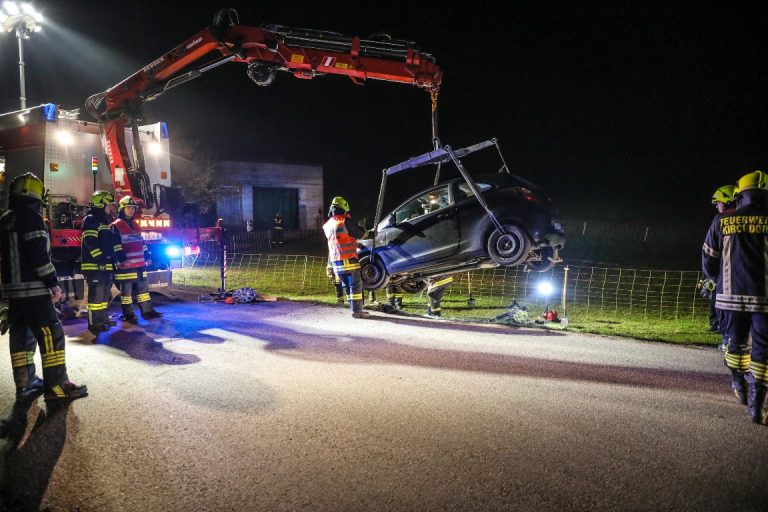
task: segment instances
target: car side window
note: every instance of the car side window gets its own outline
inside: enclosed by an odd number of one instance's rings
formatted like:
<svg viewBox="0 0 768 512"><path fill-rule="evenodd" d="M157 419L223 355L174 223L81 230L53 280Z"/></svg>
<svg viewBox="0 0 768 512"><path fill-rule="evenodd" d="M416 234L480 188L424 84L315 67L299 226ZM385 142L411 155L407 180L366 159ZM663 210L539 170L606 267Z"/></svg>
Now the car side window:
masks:
<svg viewBox="0 0 768 512"><path fill-rule="evenodd" d="M456 200L459 201L473 197L474 197L474 194L466 182L462 182L457 184L457 195ZM490 184L476 182L475 184L480 191L483 192L491 188Z"/></svg>
<svg viewBox="0 0 768 512"><path fill-rule="evenodd" d="M409 201L400 207L395 213L395 219L397 223L407 222L411 220L433 212L447 207L452 204L449 192L449 186L445 186L431 190Z"/></svg>

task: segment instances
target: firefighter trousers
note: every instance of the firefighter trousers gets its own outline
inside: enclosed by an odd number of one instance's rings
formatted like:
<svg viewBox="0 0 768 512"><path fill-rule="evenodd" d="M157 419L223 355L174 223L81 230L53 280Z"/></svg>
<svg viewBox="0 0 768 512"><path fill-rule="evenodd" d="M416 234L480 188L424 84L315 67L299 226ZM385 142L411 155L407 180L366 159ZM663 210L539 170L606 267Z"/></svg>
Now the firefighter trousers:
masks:
<svg viewBox="0 0 768 512"><path fill-rule="evenodd" d="M756 381L768 382L768 374L766 366L768 362L768 313L747 312L723 310L719 310L724 334L729 339L728 350L725 356L725 363L728 368L742 372L749 371ZM749 342L751 334L751 349Z"/></svg>
<svg viewBox="0 0 768 512"><path fill-rule="evenodd" d="M9 343L14 379L17 390L26 388L36 376L34 357L37 343L40 348L45 388L50 388L68 380L65 362L65 335L52 301L50 297L41 296L21 299L10 299L8 312L9 326Z"/></svg>
<svg viewBox="0 0 768 512"><path fill-rule="evenodd" d="M441 301L446 289L449 287L452 281L447 282L449 283L433 286L435 285L430 285L427 291L427 295L429 302L429 313L441 313Z"/></svg>
<svg viewBox="0 0 768 512"><path fill-rule="evenodd" d="M133 295L135 292L137 302L142 315L143 315L153 310L149 290L149 285L144 270L138 270L137 272L129 273L121 273L119 272L115 274L115 284L119 290L121 295L121 304L123 315L128 316L134 314L133 303ZM128 278L123 278L126 276L131 276Z"/></svg>
<svg viewBox="0 0 768 512"><path fill-rule="evenodd" d="M398 285L389 285L386 290L387 296L387 301L390 306L393 306L398 308L402 308L403 298L403 289Z"/></svg>
<svg viewBox="0 0 768 512"><path fill-rule="evenodd" d="M357 312L362 310L363 300L363 287L360 269L356 270L350 271L342 271L337 273L344 289L347 293L347 298L353 313Z"/></svg>
<svg viewBox="0 0 768 512"><path fill-rule="evenodd" d="M103 271L84 273L88 289L87 305L88 307L88 321L89 327L94 327L98 328L106 324L107 320L107 311L111 298L112 273Z"/></svg>

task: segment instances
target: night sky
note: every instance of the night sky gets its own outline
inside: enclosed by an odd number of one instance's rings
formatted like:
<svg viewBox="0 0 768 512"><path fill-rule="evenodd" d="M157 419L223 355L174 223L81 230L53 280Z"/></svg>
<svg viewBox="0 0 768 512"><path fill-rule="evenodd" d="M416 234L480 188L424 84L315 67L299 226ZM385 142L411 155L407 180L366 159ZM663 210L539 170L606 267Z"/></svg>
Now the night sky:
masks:
<svg viewBox="0 0 768 512"><path fill-rule="evenodd" d="M766 33L768 9L765 3L678 7L619 1L586 7L570 2L467 2L409 2L248 2L235 7L244 25L268 23L328 30L364 37L382 31L413 42L436 57L445 74L440 100L440 134L443 142L456 147L497 136L512 171L542 185L556 201L563 216L657 223L662 221L704 231L714 212L708 201L713 190L756 168L767 168ZM382 168L431 149L429 94L410 86L373 81L360 88L341 76L304 81L282 72L270 88L257 87L246 76L246 66L230 63L146 105L149 121L167 120L173 140L184 140L212 150L217 158L229 160L271 160L320 164L326 169L326 196L346 195L360 217L372 214ZM89 95L109 88L209 24L220 3L205 6L139 0L128 2L38 1L49 25L26 44L28 106L53 101L67 108L81 107ZM0 40L0 112L18 109L17 40L7 35ZM393 200L428 184L431 175L427 170L408 177L395 177Z"/></svg>

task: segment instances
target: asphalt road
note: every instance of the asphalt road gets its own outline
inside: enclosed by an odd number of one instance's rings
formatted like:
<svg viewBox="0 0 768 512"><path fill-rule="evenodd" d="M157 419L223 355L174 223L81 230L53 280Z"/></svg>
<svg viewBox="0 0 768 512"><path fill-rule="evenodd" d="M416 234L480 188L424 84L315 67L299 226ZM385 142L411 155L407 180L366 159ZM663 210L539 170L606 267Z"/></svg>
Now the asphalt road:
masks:
<svg viewBox="0 0 768 512"><path fill-rule="evenodd" d="M57 411L47 411L41 399L28 412L26 433L16 450L2 440L1 510L100 511L339 510L546 510L729 511L768 510L768 427L754 425L732 395L718 350L498 326L470 325L378 314L371 320L354 320L345 309L285 302L237 306L176 301L159 306L166 317L92 340L81 320L66 325L68 366L71 379L88 384L92 396ZM12 412L13 390L9 358L0 356L0 415Z"/></svg>

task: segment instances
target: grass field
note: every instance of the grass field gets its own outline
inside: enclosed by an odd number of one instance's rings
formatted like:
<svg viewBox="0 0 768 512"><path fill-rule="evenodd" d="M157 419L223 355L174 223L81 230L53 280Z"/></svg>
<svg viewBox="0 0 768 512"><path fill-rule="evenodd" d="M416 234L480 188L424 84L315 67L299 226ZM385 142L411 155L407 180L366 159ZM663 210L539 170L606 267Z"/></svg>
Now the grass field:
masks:
<svg viewBox="0 0 768 512"><path fill-rule="evenodd" d="M568 309L569 324L566 329L571 331L682 344L717 346L720 342L720 337L708 331L708 322L703 318L661 318L657 315L632 313L618 309L605 311L575 306ZM244 286L254 287L257 291L277 295L282 300L300 301L336 305L336 301L333 288L321 274L310 281L305 276L317 274L299 271L287 272L283 269L272 272L262 269L257 273L232 273L227 282L228 289ZM444 318L466 321L489 323L508 309L497 301L488 301L484 303L483 299L477 299L474 307L468 307L465 297L447 296L442 305ZM204 267L178 269L174 270L174 285L195 289L202 294L218 289L220 282L219 269ZM415 316L426 312L426 295L405 295L404 302L404 312ZM528 303L530 320L536 319L543 312L543 304ZM560 324L550 323L536 327L559 329L565 328ZM378 301L385 302L384 292L378 292Z"/></svg>

